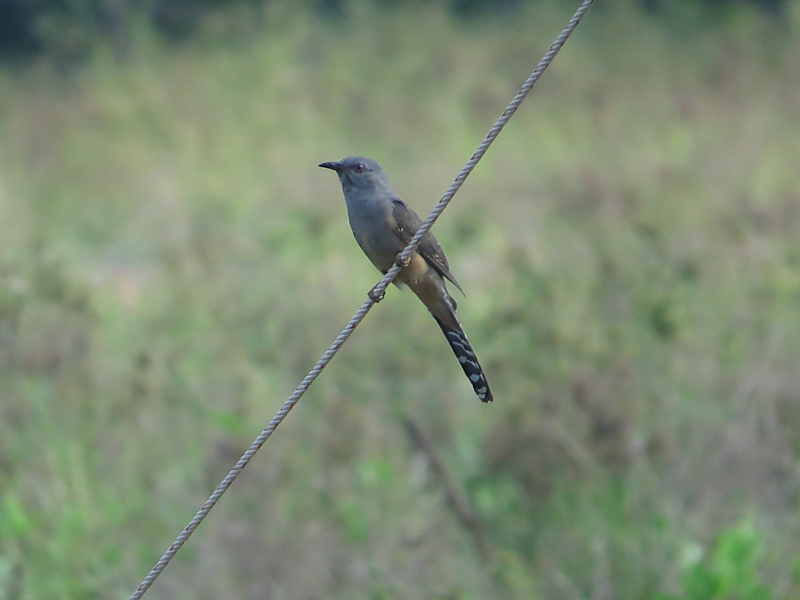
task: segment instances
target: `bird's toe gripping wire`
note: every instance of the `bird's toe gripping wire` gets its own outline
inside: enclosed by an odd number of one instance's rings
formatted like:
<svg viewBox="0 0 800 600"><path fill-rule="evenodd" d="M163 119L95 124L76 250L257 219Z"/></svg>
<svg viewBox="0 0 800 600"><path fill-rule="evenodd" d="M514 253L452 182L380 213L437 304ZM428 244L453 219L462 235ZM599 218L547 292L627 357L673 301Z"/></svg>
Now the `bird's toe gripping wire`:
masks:
<svg viewBox="0 0 800 600"><path fill-rule="evenodd" d="M369 299L378 304L385 296L385 289L378 294L377 289L380 284L375 285L367 294Z"/></svg>

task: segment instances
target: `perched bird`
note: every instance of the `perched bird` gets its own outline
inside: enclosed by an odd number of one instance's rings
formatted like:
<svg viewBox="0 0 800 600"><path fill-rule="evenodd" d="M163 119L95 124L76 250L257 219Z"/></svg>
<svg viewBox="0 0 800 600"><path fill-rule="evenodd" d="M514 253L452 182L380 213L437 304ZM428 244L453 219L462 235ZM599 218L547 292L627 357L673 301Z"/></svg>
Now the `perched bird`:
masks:
<svg viewBox="0 0 800 600"><path fill-rule="evenodd" d="M358 243L371 262L384 274L395 264L398 256L413 238L423 221L405 202L398 197L381 165L373 159L352 155L339 162L326 162L319 165L337 172L343 189L351 228ZM425 305L440 327L480 400L491 403L493 396L480 364L456 315L457 304L448 291L444 280L449 281L463 293L462 289L451 272L445 255L439 243L432 233L428 232L412 255L408 264L401 269L394 282L408 285Z"/></svg>

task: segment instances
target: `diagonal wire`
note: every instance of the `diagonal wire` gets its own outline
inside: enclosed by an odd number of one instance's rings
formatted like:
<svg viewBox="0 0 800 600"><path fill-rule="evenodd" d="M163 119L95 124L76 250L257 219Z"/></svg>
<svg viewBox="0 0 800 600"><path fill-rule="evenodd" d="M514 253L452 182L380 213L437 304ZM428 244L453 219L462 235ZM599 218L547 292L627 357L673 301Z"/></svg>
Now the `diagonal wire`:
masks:
<svg viewBox="0 0 800 600"><path fill-rule="evenodd" d="M368 299L358 310L355 315L273 418L216 488L209 498L160 559L128 600L138 600L143 596L178 551L184 544L250 461L292 409L350 336L376 302L373 298L380 299L388 286L394 279L421 241L460 188L527 95L557 54L595 0L583 0L580 6L495 124L437 204L393 266L373 289Z"/></svg>

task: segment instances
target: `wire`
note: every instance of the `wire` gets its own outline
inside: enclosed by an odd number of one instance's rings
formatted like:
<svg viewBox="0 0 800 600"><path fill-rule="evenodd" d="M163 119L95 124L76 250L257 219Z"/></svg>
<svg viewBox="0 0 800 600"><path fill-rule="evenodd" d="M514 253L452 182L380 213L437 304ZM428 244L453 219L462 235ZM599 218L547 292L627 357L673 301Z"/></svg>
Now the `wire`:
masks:
<svg viewBox="0 0 800 600"><path fill-rule="evenodd" d="M424 222L406 248L399 256L395 264L371 291L366 302L360 307L351 320L277 413L216 488L201 508L163 555L131 596L129 600L138 600L142 597L250 461L301 398L376 303L418 246L423 236L427 233L494 141L582 19L594 0L583 0L578 9L518 92Z"/></svg>

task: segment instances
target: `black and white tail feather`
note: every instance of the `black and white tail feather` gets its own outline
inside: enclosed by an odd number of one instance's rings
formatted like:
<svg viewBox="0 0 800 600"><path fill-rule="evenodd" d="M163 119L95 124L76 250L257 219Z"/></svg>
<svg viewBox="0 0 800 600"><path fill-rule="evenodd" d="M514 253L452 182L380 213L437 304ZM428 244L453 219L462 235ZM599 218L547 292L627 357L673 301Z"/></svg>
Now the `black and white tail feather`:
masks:
<svg viewBox="0 0 800 600"><path fill-rule="evenodd" d="M445 336L466 375L470 381L476 394L483 403L493 402L493 397L481 366L463 329L456 317L457 329L451 328L434 316Z"/></svg>

